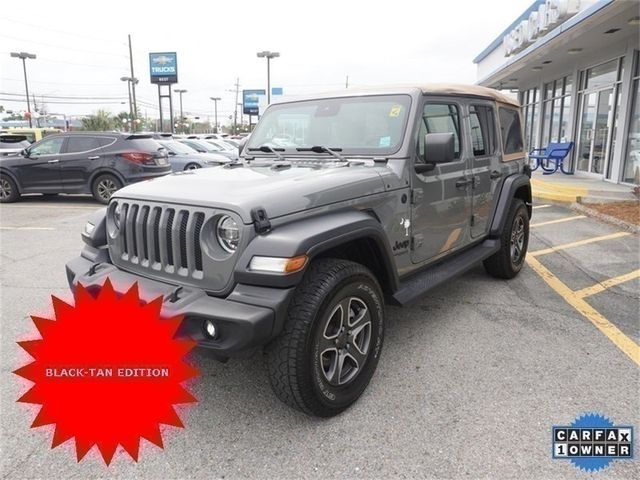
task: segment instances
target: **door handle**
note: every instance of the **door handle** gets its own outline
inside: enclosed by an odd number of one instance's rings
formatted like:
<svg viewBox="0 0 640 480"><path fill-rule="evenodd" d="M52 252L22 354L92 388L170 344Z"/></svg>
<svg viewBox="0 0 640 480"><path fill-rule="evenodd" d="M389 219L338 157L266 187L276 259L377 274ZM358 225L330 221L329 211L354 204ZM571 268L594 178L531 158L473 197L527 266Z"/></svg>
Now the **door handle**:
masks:
<svg viewBox="0 0 640 480"><path fill-rule="evenodd" d="M91 156L87 158L90 160L95 160L100 158L100 156Z"/></svg>
<svg viewBox="0 0 640 480"><path fill-rule="evenodd" d="M53 160L49 160L46 162L50 164L59 163L59 159L51 159Z"/></svg>
<svg viewBox="0 0 640 480"><path fill-rule="evenodd" d="M464 178L457 180L455 184L456 188L466 188L472 181L468 179Z"/></svg>
<svg viewBox="0 0 640 480"><path fill-rule="evenodd" d="M490 177L493 181L494 180L499 178L503 176L502 172L495 170L491 172Z"/></svg>

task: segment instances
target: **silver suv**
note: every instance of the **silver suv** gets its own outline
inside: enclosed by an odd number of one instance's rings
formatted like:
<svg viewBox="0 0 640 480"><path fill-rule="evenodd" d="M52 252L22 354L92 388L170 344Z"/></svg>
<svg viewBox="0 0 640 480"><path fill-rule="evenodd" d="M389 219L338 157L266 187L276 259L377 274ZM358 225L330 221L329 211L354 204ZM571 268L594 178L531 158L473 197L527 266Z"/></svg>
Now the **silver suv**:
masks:
<svg viewBox="0 0 640 480"><path fill-rule="evenodd" d="M86 244L80 256L66 264L69 284L99 288L108 276L116 286L136 283L151 297L163 295L165 315L185 315L180 334L197 340L200 349L221 360L264 351L273 390L284 402L311 415L332 416L344 410L360 396L373 376L381 354L385 330L385 304L407 305L481 261L490 275L509 280L521 271L527 250L531 204L530 173L525 158L519 107L513 98L483 87L432 85L341 93L271 104L245 146L240 161L220 167L184 172L123 188L114 194L107 208L95 214L82 234Z"/></svg>

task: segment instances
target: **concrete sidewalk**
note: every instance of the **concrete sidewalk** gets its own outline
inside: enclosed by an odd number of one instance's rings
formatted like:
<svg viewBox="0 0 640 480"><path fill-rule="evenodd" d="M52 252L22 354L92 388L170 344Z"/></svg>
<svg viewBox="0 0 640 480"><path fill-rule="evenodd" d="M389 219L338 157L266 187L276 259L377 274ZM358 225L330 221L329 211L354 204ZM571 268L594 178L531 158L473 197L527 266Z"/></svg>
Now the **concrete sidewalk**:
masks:
<svg viewBox="0 0 640 480"><path fill-rule="evenodd" d="M535 171L532 175L532 182L533 196L540 200L570 203L604 203L620 201L632 201L638 199L633 193L633 188L627 185L616 184L577 173L573 175L565 175L558 172L551 175L543 175L541 171Z"/></svg>

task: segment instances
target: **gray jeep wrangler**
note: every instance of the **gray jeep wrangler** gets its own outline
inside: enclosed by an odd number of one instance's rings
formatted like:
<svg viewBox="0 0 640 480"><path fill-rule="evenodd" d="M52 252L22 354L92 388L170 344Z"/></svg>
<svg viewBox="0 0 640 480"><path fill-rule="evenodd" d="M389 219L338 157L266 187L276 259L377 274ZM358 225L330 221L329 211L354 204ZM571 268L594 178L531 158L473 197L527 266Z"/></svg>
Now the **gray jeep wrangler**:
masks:
<svg viewBox="0 0 640 480"><path fill-rule="evenodd" d="M518 105L512 98L487 88L447 85L345 92L273 104L267 109L242 151L241 160L221 167L183 172L122 188L85 226L82 237L87 246L66 266L69 284L98 289L108 276L116 287L139 283L140 291L150 297L164 296L164 315L184 315L179 334L198 340L198 348L219 360L265 352L272 389L282 401L311 415L334 416L351 405L365 391L380 358L385 330L385 304L405 306L482 261L489 275L509 280L521 271L527 250L531 209L531 190Z"/></svg>

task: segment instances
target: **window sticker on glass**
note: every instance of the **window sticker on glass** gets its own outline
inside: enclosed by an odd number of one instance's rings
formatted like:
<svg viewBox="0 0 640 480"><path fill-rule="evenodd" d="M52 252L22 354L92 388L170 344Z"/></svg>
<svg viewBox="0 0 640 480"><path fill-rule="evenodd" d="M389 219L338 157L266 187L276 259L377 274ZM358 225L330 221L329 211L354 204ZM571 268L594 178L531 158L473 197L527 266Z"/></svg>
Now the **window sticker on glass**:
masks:
<svg viewBox="0 0 640 480"><path fill-rule="evenodd" d="M391 137L389 136L383 136L385 137L381 137L379 141L379 147L389 147L391 144Z"/></svg>
<svg viewBox="0 0 640 480"><path fill-rule="evenodd" d="M391 109L388 117L395 118L399 117L402 109L402 106L400 105L393 105Z"/></svg>

